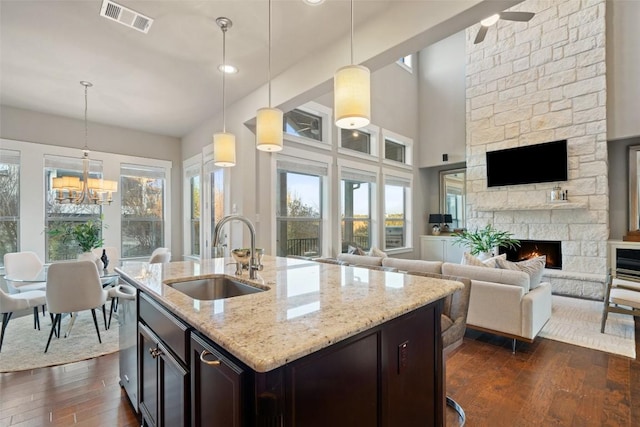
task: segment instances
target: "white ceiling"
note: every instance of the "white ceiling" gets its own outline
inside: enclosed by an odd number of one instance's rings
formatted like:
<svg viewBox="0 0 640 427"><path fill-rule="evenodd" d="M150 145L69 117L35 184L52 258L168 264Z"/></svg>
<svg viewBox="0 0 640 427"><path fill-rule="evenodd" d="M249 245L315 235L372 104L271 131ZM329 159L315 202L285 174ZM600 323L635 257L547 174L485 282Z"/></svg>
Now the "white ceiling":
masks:
<svg viewBox="0 0 640 427"><path fill-rule="evenodd" d="M25 1L0 0L0 104L14 107L82 119L84 110L84 93L79 81L88 80L95 85L89 89L89 120L149 132L180 137L221 111L221 75L216 69L222 61L222 34L215 22L216 17L226 16L234 22L227 34L227 61L237 66L241 72L227 77L227 105L253 92L267 82L267 48L268 2L264 0L140 1L123 0L118 3L153 18L154 22L147 35L99 16L102 0L67 0ZM274 0L272 24L272 75L276 76L319 51L346 39L349 33L349 1L329 0L318 6L308 6L301 0ZM391 14L401 1L360 0L355 2L355 27L384 14ZM436 9L446 2L439 0L415 1Z"/></svg>

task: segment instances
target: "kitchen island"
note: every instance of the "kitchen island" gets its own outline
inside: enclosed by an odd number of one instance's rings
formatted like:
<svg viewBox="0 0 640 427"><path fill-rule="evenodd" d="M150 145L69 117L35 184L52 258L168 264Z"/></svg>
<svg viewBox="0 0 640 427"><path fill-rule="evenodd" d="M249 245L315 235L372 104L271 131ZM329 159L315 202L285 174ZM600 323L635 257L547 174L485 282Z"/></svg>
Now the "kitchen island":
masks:
<svg viewBox="0 0 640 427"><path fill-rule="evenodd" d="M173 288L172 283L212 275L234 275L235 267L230 265L231 259L218 258L199 262L190 261L160 264L132 263L117 269L124 280L138 288L138 400L145 423L151 425L271 425L304 426L321 425L344 426L442 425L443 408L440 316L443 298L463 286L458 282L287 258L265 257L257 280L249 280L246 273L238 279L265 291L236 297L209 301L194 299Z"/></svg>

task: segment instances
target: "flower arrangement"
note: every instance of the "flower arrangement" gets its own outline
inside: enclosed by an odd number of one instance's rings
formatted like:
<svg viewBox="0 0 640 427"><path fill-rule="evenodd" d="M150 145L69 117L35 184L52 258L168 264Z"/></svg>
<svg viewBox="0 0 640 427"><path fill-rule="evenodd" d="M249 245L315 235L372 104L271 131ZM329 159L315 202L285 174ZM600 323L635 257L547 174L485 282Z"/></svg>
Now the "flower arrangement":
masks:
<svg viewBox="0 0 640 427"><path fill-rule="evenodd" d="M464 230L453 233L454 241L453 243L461 246L465 246L469 248L471 254L475 256L482 253L492 253L493 249L497 247L506 247L510 249L514 249L520 246L520 241L512 237L512 233L496 230L491 224L487 224L484 228L473 231Z"/></svg>

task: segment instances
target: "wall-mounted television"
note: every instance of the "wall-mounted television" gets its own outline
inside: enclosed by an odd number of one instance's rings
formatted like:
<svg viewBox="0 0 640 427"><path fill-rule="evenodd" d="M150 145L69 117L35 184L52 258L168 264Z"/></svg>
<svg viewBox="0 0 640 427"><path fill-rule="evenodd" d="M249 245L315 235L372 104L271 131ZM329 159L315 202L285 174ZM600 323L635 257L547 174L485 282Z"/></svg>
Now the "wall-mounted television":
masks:
<svg viewBox="0 0 640 427"><path fill-rule="evenodd" d="M500 150L486 152L487 185L490 187L536 183L567 181L568 173L567 140L560 140L551 142Z"/></svg>

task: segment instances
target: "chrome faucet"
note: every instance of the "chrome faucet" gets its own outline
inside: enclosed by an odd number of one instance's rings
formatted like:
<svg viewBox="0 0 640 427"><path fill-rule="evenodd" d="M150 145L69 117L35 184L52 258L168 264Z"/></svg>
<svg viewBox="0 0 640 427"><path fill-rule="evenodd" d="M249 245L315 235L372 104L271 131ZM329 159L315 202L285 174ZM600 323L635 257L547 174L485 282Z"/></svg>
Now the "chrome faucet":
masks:
<svg viewBox="0 0 640 427"><path fill-rule="evenodd" d="M249 275L250 279L257 279L257 271L259 268L257 258L255 241L256 237L255 229L250 220L243 216L239 215L229 215L222 218L216 225L214 230L213 247L217 247L218 245L220 234L223 226L228 222L235 220L241 221L247 225L250 233L251 257L249 265Z"/></svg>

